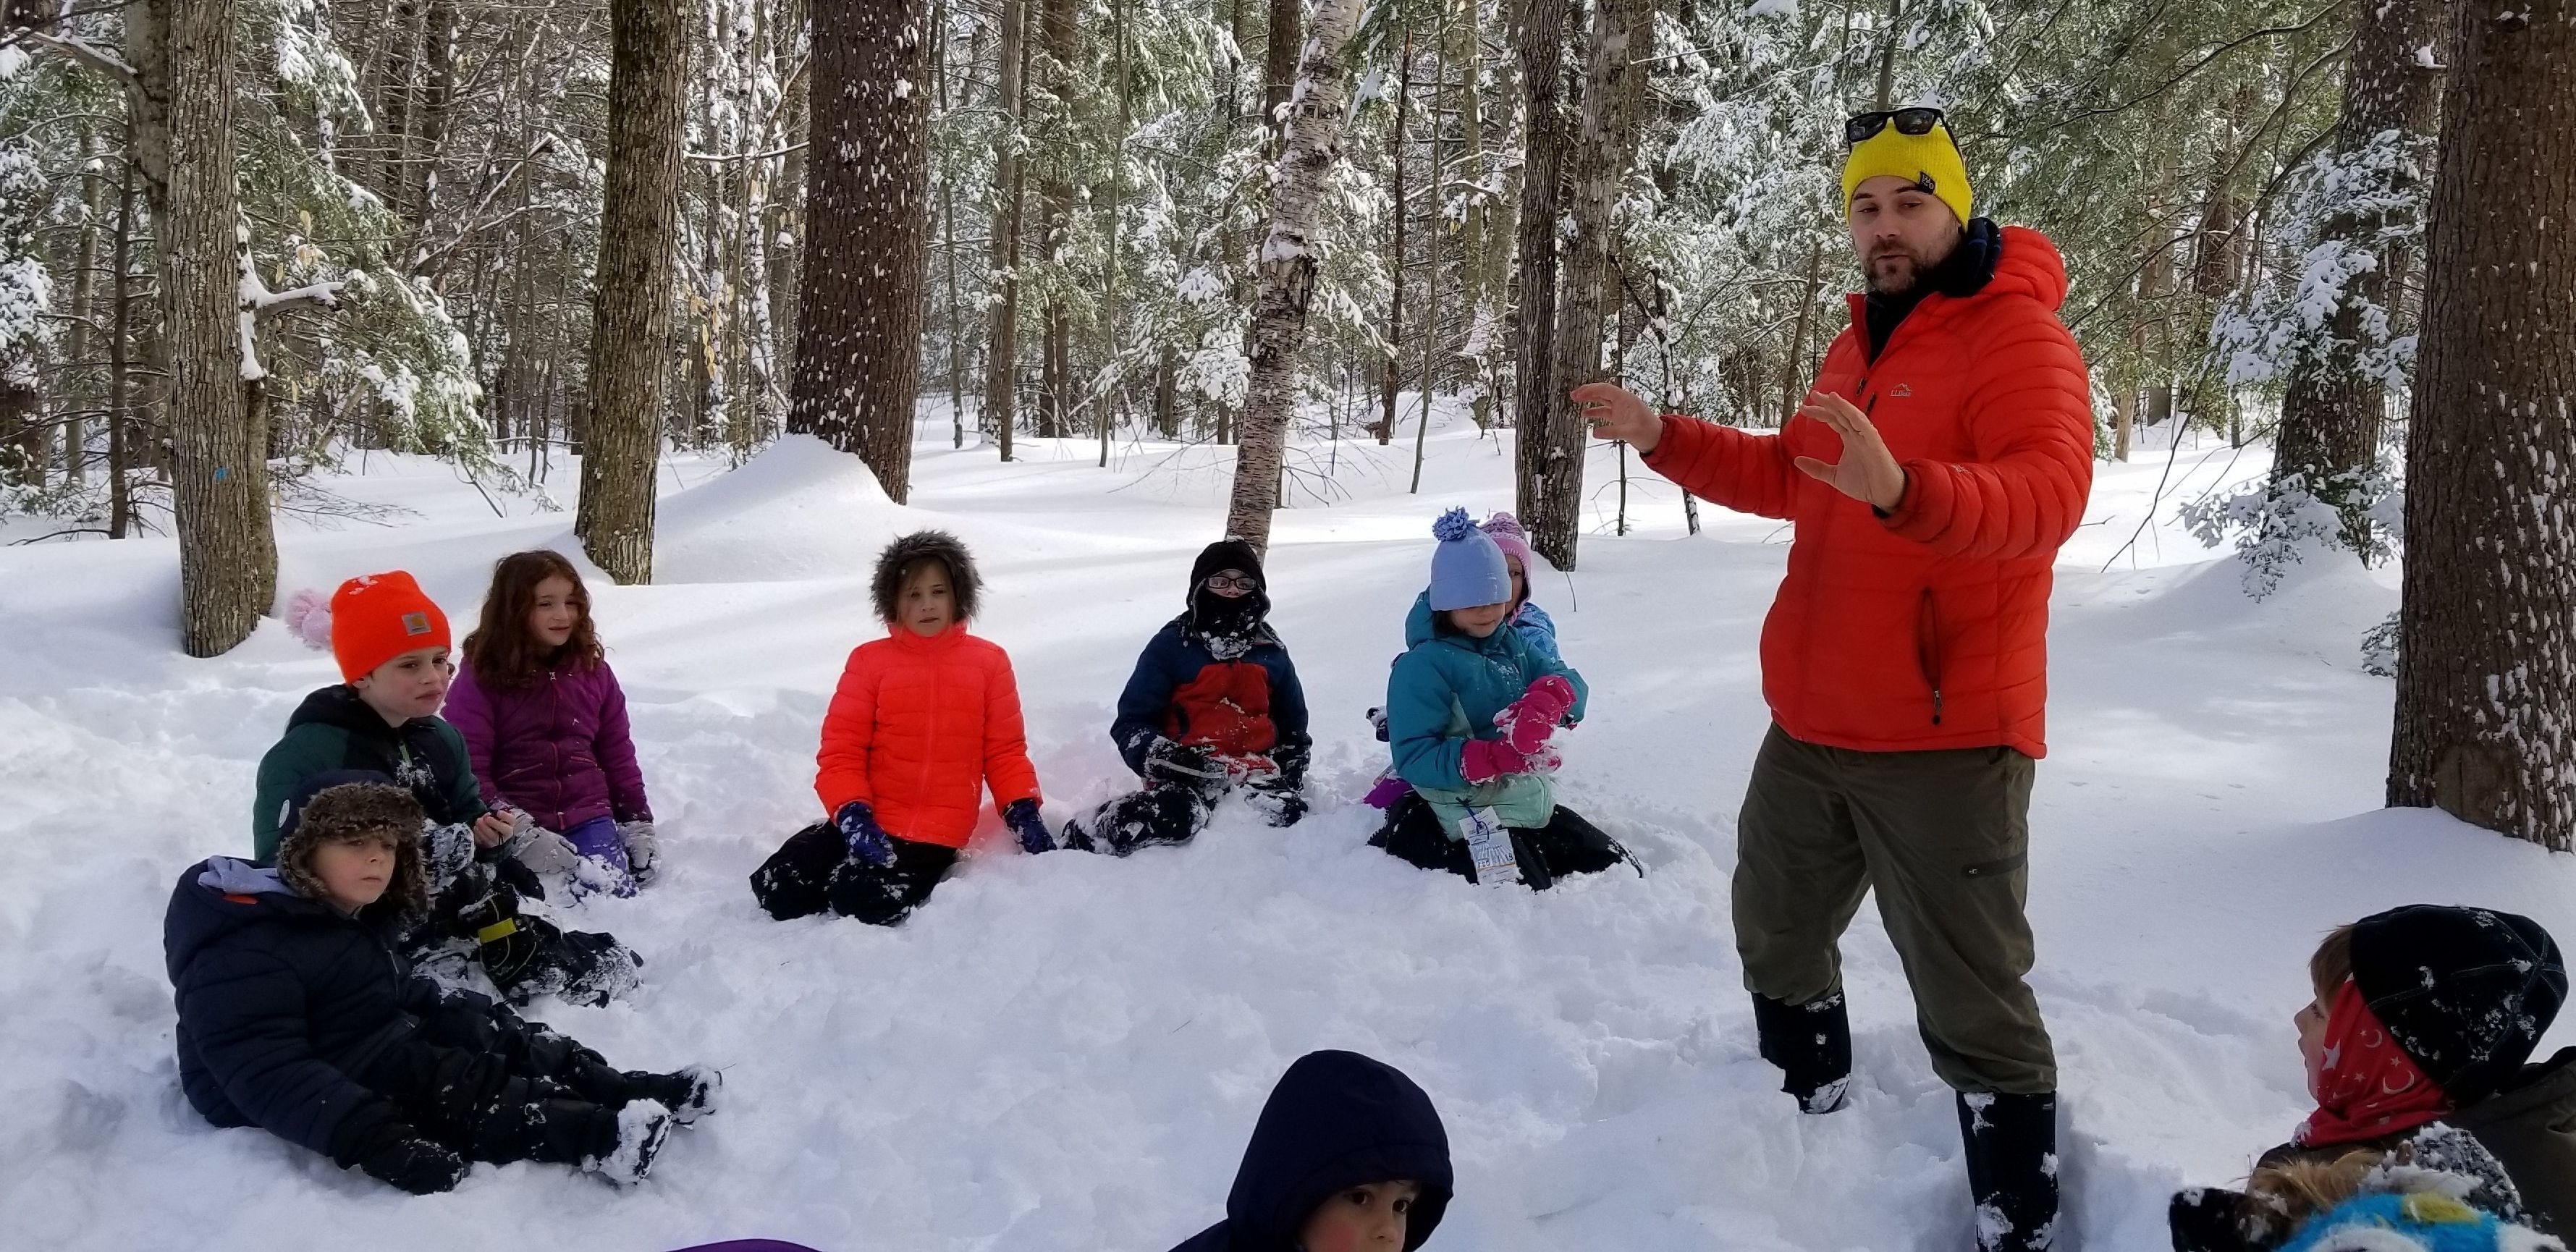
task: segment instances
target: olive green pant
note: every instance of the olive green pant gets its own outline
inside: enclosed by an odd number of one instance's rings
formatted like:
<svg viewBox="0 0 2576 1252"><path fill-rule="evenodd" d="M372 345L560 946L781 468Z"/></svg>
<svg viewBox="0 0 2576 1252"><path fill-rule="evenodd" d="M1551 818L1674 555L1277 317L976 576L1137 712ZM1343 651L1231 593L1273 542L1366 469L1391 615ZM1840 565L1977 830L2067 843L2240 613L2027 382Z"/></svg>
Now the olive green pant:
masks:
<svg viewBox="0 0 2576 1252"><path fill-rule="evenodd" d="M1839 940L1871 888L1915 998L1919 1030L1939 1078L1960 1091L2035 1094L2057 1087L2053 1049L2025 976L2034 962L2034 940L2025 914L2029 805L2036 762L2011 748L1866 753L1805 743L1773 726L1758 753L1740 821L1732 897L1737 943L1749 991L1793 1005L1810 1003L1841 990Z"/></svg>

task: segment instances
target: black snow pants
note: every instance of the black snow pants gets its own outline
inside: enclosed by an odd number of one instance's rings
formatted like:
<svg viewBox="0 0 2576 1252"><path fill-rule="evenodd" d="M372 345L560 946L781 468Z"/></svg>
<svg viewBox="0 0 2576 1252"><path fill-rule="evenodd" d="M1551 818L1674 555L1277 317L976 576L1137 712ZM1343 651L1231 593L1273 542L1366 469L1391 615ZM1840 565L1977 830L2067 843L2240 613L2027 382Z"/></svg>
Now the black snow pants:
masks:
<svg viewBox="0 0 2576 1252"><path fill-rule="evenodd" d="M787 920L828 911L876 925L896 925L923 903L955 863L957 849L889 836L894 855L886 866L870 865L851 856L845 837L835 825L825 821L798 831L750 877L756 899L775 920Z"/></svg>
<svg viewBox="0 0 2576 1252"><path fill-rule="evenodd" d="M1547 826L1535 828L1507 828L1526 885L1541 891L1567 875L1599 872L1631 858L1622 846L1572 809L1559 804ZM1476 881L1467 842L1444 828L1432 806L1416 792L1406 792L1389 811L1386 822L1369 843L1421 868L1445 870Z"/></svg>
<svg viewBox="0 0 2576 1252"><path fill-rule="evenodd" d="M422 1033L416 1033L388 1046L353 1077L385 1098L423 1135L469 1160L500 1164L522 1160L574 1164L608 1155L617 1145L617 1110L582 1098L570 1087L549 1077L514 1072L509 1055L435 1043Z"/></svg>

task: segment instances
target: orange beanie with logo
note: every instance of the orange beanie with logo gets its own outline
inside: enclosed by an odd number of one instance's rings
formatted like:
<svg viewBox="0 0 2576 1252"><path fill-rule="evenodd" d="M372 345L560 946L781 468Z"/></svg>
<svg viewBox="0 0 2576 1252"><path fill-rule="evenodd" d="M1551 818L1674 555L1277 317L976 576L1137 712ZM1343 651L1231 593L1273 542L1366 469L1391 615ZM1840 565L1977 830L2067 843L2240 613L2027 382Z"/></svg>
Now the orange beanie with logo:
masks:
<svg viewBox="0 0 2576 1252"><path fill-rule="evenodd" d="M341 584L331 599L331 647L345 680L352 683L404 653L423 648L451 647L449 624L441 609L422 591L411 574L398 570L355 577Z"/></svg>

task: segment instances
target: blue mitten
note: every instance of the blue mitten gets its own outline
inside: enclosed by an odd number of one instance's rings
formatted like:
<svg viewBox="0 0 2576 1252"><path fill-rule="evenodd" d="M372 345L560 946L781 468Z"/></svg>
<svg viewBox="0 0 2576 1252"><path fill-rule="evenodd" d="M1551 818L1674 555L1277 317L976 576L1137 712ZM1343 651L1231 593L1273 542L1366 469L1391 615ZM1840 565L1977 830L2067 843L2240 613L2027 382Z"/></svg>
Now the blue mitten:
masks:
<svg viewBox="0 0 2576 1252"><path fill-rule="evenodd" d="M863 801L854 800L844 804L834 816L834 823L843 835L853 857L870 865L883 866L891 863L893 852L890 837L876 822L868 805Z"/></svg>
<svg viewBox="0 0 2576 1252"><path fill-rule="evenodd" d="M1004 809L1004 819L1017 836L1025 852L1035 854L1053 850L1056 844L1039 811L1039 806L1034 799L1024 798L1013 802Z"/></svg>

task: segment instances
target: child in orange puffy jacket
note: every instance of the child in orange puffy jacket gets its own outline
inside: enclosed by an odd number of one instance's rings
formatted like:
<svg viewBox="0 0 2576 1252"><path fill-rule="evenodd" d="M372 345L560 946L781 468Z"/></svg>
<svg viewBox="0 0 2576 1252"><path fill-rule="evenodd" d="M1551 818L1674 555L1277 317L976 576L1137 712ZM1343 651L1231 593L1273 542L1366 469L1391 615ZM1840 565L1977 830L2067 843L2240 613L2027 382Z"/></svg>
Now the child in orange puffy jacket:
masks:
<svg viewBox="0 0 2576 1252"><path fill-rule="evenodd" d="M872 593L888 634L852 651L822 725L816 789L829 819L799 832L751 877L755 895L780 920L829 910L876 924L893 925L921 904L952 865L976 825L987 786L1003 818L1029 853L1054 846L1039 812L1039 784L1028 757L1014 674L1003 648L967 633L981 583L963 543L943 532L925 531L897 539L880 555Z"/></svg>

